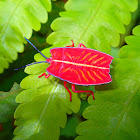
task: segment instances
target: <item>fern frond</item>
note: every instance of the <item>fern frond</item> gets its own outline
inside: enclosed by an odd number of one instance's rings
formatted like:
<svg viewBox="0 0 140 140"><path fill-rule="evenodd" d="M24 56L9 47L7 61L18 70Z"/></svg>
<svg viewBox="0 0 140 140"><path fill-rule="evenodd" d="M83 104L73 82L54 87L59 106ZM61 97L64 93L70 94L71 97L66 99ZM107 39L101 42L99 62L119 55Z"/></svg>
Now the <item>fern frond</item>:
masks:
<svg viewBox="0 0 140 140"><path fill-rule="evenodd" d="M105 139L116 140L120 139L124 140L125 139L138 140L140 137L140 118L139 120L140 112L140 73L139 75L140 69L140 32L140 26L134 27L133 33L134 35L126 37L126 41L128 45L122 47L119 53L120 58L115 59L114 62L115 67L114 68L113 82L111 84L100 86L100 91L96 87L97 91L95 97L97 98L94 102L90 96L89 100L90 106L85 109L83 115L87 120L79 124L77 128L77 133L81 136L79 136L74 140L100 140Z"/></svg>
<svg viewBox="0 0 140 140"><path fill-rule="evenodd" d="M49 44L53 44L54 47L62 47L67 45L71 43L70 40L73 39L75 43L75 47L76 46L80 43L84 43L87 47L92 48L108 53L110 53L111 49L110 45L115 47L118 46L120 39L120 32L121 34L125 33L125 29L124 25L128 25L131 19L131 15L130 12L134 12L137 8L138 2L137 0L87 0L70 0L66 3L65 7L66 11L59 13L61 17L56 19L52 24L51 26L54 31L47 39L47 40Z"/></svg>
<svg viewBox="0 0 140 140"><path fill-rule="evenodd" d="M88 47L97 49L105 52L110 53L110 45L117 46L119 42L119 33L124 33L125 31L124 24L128 24L130 22L131 16L130 12L134 11L137 7L137 0L131 0L127 1L123 0L116 1L106 0L99 0L69 0L66 5L66 12L60 13L61 17L55 20L52 25L52 29L55 31L48 38L48 42L54 45L51 47L62 47L71 44L70 40L73 39L76 47L80 42L85 44ZM80 101L76 94L73 94L72 102L69 101L69 95L61 83L54 78L45 79L44 77L38 79L38 76L44 72L48 65L49 64L39 64L28 67L24 70L30 75L21 81L21 87L25 90L17 96L17 102L21 103L15 112L15 116L16 120L15 124L18 125L14 132L15 136L14 140L23 139L41 139L58 140L60 133L60 127L64 127L66 123L66 114L70 114L79 110L80 106ZM35 57L36 61L44 60L38 53ZM49 48L42 51L45 56L48 56Z"/></svg>
<svg viewBox="0 0 140 140"><path fill-rule="evenodd" d="M62 83L60 83L57 79L52 76L47 79L43 78L45 77L38 78L39 75L47 68L48 64L40 64L36 65L32 65L24 70L27 72L25 73L32 74L27 77L23 79L20 85L25 90L18 95L16 99L16 101L20 104L15 113L15 119L16 117L15 125L18 125L14 132L14 135L16 135L13 140L24 139L28 139L33 140L38 139L47 140L58 140L60 135L60 127L64 128L67 121L67 117L66 114L70 114L73 112L78 112L80 108L80 100L77 96L77 94L73 94L72 102L70 102L69 95ZM37 62L40 58L41 57L36 56L36 57ZM44 50L43 52L45 56L47 56L47 52L46 54ZM36 54L39 55L41 54Z"/></svg>
<svg viewBox="0 0 140 140"><path fill-rule="evenodd" d="M2 73L4 69L9 67L9 62L13 62L12 61L17 59L18 53L19 51L19 53L23 52L24 49L23 42L25 43L25 41L23 37L30 38L32 34L32 29L36 31L40 30L41 24L46 22L48 17L47 12L51 10L51 1L49 0L32 0L28 1L18 0L7 0L5 1L1 1L0 4L0 73Z"/></svg>

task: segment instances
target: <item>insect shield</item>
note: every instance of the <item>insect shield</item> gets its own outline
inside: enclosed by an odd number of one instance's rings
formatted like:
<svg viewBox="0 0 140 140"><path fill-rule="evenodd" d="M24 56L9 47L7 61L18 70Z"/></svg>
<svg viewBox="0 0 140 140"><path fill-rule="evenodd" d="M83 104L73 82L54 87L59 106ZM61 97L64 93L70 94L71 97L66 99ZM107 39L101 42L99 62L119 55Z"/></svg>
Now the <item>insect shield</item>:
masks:
<svg viewBox="0 0 140 140"><path fill-rule="evenodd" d="M75 85L81 85L86 86L93 85L97 85L109 83L112 81L110 74L109 75L110 69L110 65L112 61L113 57L105 53L95 50L87 48L81 43L77 46L79 47L74 47L74 43L72 40L72 45L64 47L56 48L54 48L50 49L51 56L52 57L48 58L43 54L26 38L25 38L45 59L46 57L46 61L37 62L29 64L26 65L16 69L14 70L17 70L21 68L35 64L42 63L49 63L50 65L46 70L48 74L44 73L39 76L39 78L43 76L48 79L50 75L51 75L60 79L64 81L64 86L68 92L70 96L70 101L72 101L72 95L70 91L67 87L67 82L72 84L72 91L76 93L88 92L92 94L94 100L94 95L93 91L85 90L75 90Z"/></svg>

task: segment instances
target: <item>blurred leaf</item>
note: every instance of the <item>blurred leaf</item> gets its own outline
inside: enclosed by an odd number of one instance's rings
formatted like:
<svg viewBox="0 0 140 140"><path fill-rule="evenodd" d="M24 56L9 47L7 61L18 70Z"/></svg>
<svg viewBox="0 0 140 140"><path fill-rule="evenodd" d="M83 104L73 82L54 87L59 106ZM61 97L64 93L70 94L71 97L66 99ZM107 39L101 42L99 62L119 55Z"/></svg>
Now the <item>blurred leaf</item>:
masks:
<svg viewBox="0 0 140 140"><path fill-rule="evenodd" d="M25 44L25 41L23 37L30 38L32 34L32 29L34 29L36 31L40 30L41 26L41 23L44 23L48 20L47 11L51 11L51 1L49 0L35 0L37 1L32 0L28 1L14 0L7 0L5 1L0 1L0 48L0 72L1 74L4 70L4 68L8 68L9 66L9 62L13 62L12 61L17 59L18 52L22 53L24 48L23 43L24 42Z"/></svg>
<svg viewBox="0 0 140 140"><path fill-rule="evenodd" d="M67 138L71 137L75 137L76 135L76 129L77 125L81 122L80 121L77 115L72 115L68 120L68 121L65 128L61 129L61 136L65 136Z"/></svg>
<svg viewBox="0 0 140 140"><path fill-rule="evenodd" d="M124 24L127 25L130 23L131 17L131 13L129 12L133 12L137 9L138 1L136 0L114 0L116 1L108 0L70 0L66 3L65 7L66 11L60 13L60 15L62 17L55 19L51 26L54 31L47 39L47 40L49 44L53 44L53 47L63 47L67 45L71 44L71 39L73 39L76 47L79 43L83 43L86 47L96 49L107 53L111 53L111 49L110 45L114 47L116 47L119 45L120 37L119 33L123 34L125 33L125 29Z"/></svg>
<svg viewBox="0 0 140 140"><path fill-rule="evenodd" d="M0 132L0 140L11 140L13 138L13 134L12 134L14 129L13 120L10 120L10 121L3 123L2 124L2 130Z"/></svg>
<svg viewBox="0 0 140 140"><path fill-rule="evenodd" d="M113 63L114 65L114 72L113 79L114 81L110 84L99 86L96 90L95 99L97 100L93 101L91 95L88 99L90 106L86 108L83 114L84 118L87 120L79 124L77 128L77 133L81 136L79 136L74 140L100 140L105 139L116 140L120 139L123 140L127 139L128 140L140 140L140 101L140 58L140 25L135 27L133 31L134 35L126 37L126 41L128 45L123 46L120 50L119 55L120 58L115 59ZM100 87L105 87L103 91Z"/></svg>
<svg viewBox="0 0 140 140"><path fill-rule="evenodd" d="M13 119L14 115L14 112L16 108L18 105L15 101L16 96L22 91L22 90L18 84L16 83L14 83L14 84L10 91L8 92L4 92L0 91L0 123L3 123L8 121L12 119Z"/></svg>

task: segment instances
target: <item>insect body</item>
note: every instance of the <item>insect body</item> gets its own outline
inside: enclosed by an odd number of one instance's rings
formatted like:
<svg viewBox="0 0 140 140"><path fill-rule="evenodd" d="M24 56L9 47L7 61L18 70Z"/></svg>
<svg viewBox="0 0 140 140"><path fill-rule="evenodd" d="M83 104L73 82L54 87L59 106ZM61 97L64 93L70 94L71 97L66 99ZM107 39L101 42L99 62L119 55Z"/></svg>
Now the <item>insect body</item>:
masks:
<svg viewBox="0 0 140 140"><path fill-rule="evenodd" d="M110 74L109 75L110 69L110 65L112 61L113 57L109 55L99 51L87 48L82 44L81 43L77 46L79 47L74 47L74 43L72 41L72 45L64 47L58 48L54 48L50 50L51 54L50 58L45 57L46 61L41 62L45 62L46 63L50 63L50 65L46 70L48 74L44 73L38 77L46 76L44 77L47 78L51 75L56 77L64 81L64 86L69 93L70 95L70 101L72 101L72 95L70 91L66 86L67 82L71 83L72 85L72 91L76 93L86 92L90 92L92 95L94 100L94 96L93 91L76 91L75 89L75 85L81 85L85 86L94 85L98 85L108 83L112 81ZM35 47L30 41L25 38L29 43ZM25 67L33 64L35 63L32 63L25 66ZM39 63L38 61L34 64ZM40 51L39 52L42 54Z"/></svg>

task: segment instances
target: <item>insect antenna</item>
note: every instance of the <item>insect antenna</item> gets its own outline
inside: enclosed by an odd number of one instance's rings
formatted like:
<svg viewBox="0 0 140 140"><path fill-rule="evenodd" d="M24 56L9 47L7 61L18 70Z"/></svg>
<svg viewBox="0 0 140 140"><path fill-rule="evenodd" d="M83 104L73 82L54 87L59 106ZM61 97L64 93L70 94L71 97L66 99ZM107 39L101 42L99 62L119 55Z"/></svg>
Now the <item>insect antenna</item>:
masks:
<svg viewBox="0 0 140 140"><path fill-rule="evenodd" d="M14 69L14 70L18 70L26 67L32 65L40 63L49 63L46 61L39 61L41 62L36 62L28 64L24 66Z"/></svg>
<svg viewBox="0 0 140 140"><path fill-rule="evenodd" d="M35 46L36 45L34 45L25 37L24 37L28 43L29 42L41 55L45 58L48 59L45 55L40 52Z"/></svg>

